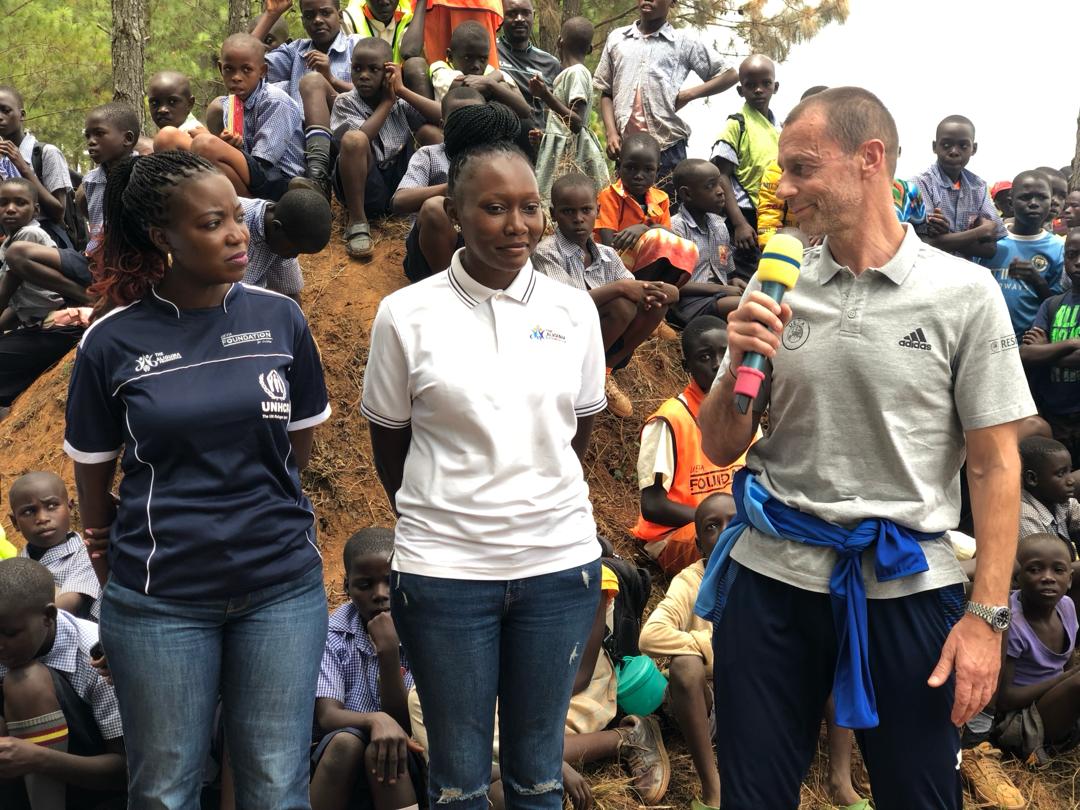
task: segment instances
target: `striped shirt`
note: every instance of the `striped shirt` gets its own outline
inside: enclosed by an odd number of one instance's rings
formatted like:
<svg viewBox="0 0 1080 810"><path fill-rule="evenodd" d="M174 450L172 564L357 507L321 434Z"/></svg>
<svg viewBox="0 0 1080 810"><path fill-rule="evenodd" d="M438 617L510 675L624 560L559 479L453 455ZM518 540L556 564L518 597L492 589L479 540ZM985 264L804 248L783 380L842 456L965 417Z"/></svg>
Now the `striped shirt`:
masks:
<svg viewBox="0 0 1080 810"><path fill-rule="evenodd" d="M647 131L657 139L662 150L689 137L690 128L678 115L675 108L676 97L689 73L693 72L704 82L724 72L727 66L717 53L705 45L700 35L675 28L669 23L650 35L643 34L635 23L614 30L609 34L594 74L594 85L604 95L612 97L617 128L622 135L637 131Z"/></svg>
<svg viewBox="0 0 1080 810"><path fill-rule="evenodd" d="M346 710L363 713L378 712L382 709L378 654L355 605L349 602L336 609L329 618L328 632L317 683L316 697L341 702ZM413 687L413 676L409 670L403 649L399 651L402 676L406 690Z"/></svg>
<svg viewBox="0 0 1080 810"><path fill-rule="evenodd" d="M936 161L930 168L914 178L920 192L928 214L939 208L949 224L950 233L961 232L971 229L976 218L995 221L996 225L995 241L1006 236L1006 229L989 195L985 181L966 169L962 169L958 183L954 183L941 169ZM925 224L918 224L916 229L921 233L925 232Z"/></svg>
<svg viewBox="0 0 1080 810"><path fill-rule="evenodd" d="M100 614L100 605L101 585L93 569L89 555L79 534L75 532L69 532L64 542L46 550L38 560L52 574L57 593L77 593L90 597L93 601L91 616L96 620ZM29 557L28 546L22 549L19 556Z"/></svg>
<svg viewBox="0 0 1080 810"><path fill-rule="evenodd" d="M672 218L671 223L672 231L678 236L693 242L698 247L698 259L690 278L692 283L705 282L727 284L730 275L734 273L734 257L729 232L722 217L712 213L705 213L706 229L702 229L694 217L683 207Z"/></svg>
<svg viewBox="0 0 1080 810"><path fill-rule="evenodd" d="M304 141L301 109L298 103L281 88L267 83L264 79L244 102L243 149L251 156L270 166L277 166L286 177L296 177L304 174ZM219 97L224 106L227 102L227 97Z"/></svg>
<svg viewBox="0 0 1080 810"><path fill-rule="evenodd" d="M300 264L297 258L284 258L273 252L266 241L264 222L266 209L269 204L267 200L244 198L239 198L249 232L248 265L243 279L244 283L266 288L285 295L296 295L303 289L304 284Z"/></svg>
<svg viewBox="0 0 1080 810"><path fill-rule="evenodd" d="M124 735L115 690L90 663L90 650L99 640L97 624L79 619L62 610L57 610L56 633L50 652L36 660L48 668L64 674L76 694L90 707L103 739L108 741L120 738ZM7 668L0 664L0 682L7 675Z"/></svg>
<svg viewBox="0 0 1080 810"><path fill-rule="evenodd" d="M589 290L624 279L634 279L633 274L629 271L613 248L588 240L586 251L565 237L557 228L554 234L543 239L538 245L532 257L534 268L552 279L582 290ZM585 265L586 253L589 261Z"/></svg>
<svg viewBox="0 0 1080 810"><path fill-rule="evenodd" d="M413 141L413 132L427 122L424 116L404 100L398 99L391 109L377 135L370 139L372 150L378 163L385 164L395 159ZM355 91L338 95L331 114L331 129L335 131L344 124L351 130L359 130L374 113L374 108Z"/></svg>
<svg viewBox="0 0 1080 810"><path fill-rule="evenodd" d="M268 68L267 79L280 87L300 105L302 102L299 91L300 80L310 71L305 60L306 55L315 49L311 39L302 39L292 41L278 47L266 54L265 59ZM327 50L330 73L337 79L351 84L351 58L354 45L361 38L340 31Z"/></svg>

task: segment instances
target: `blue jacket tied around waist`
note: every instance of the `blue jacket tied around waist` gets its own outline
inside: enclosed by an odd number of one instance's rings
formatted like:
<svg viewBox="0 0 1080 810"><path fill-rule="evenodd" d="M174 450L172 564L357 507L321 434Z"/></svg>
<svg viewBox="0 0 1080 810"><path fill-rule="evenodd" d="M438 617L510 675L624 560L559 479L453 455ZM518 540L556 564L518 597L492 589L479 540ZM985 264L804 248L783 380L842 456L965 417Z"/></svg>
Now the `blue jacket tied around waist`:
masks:
<svg viewBox="0 0 1080 810"><path fill-rule="evenodd" d="M735 517L720 537L709 559L694 613L717 624L723 609L717 596L729 563L730 552L745 529L750 526L771 537L836 550L838 557L830 577L830 594L839 650L834 680L834 693L837 725L853 729L874 728L879 723L874 692L868 665L866 592L861 570L861 554L873 544L875 573L878 581L888 581L927 571L928 564L919 543L940 536L911 530L885 519L868 518L849 530L787 506L772 496L748 469L744 468L735 475L732 491L737 511Z"/></svg>

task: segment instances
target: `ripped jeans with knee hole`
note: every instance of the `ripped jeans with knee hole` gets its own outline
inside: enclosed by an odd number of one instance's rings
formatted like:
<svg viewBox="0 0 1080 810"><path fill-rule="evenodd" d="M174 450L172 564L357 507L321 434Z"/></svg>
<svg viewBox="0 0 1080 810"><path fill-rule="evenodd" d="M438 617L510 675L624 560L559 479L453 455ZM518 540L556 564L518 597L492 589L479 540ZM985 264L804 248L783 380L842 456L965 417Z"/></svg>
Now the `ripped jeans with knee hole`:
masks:
<svg viewBox="0 0 1080 810"><path fill-rule="evenodd" d="M561 770L565 719L575 677L601 594L600 560L582 566L523 579L496 581L446 579L398 572L392 573L392 611L396 628L407 653L421 703L428 740L430 802L433 810L487 810L497 700L500 744L498 760L508 810L559 810L562 806Z"/></svg>

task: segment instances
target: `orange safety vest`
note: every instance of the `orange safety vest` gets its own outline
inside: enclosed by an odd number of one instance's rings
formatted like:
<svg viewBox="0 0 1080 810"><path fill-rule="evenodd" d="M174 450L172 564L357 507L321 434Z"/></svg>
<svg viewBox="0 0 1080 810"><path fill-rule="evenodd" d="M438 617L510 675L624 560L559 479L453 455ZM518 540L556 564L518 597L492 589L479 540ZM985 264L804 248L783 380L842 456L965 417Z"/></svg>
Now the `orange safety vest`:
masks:
<svg viewBox="0 0 1080 810"><path fill-rule="evenodd" d="M717 466L706 456L701 447L701 432L697 417L705 393L692 380L682 394L666 401L646 420L647 424L659 418L666 423L672 434L675 452L675 469L668 496L672 501L696 508L707 496L717 492L730 493L734 474L745 465L745 454L730 466ZM634 536L646 542L662 539L683 527L672 527L647 521L641 514L633 530Z"/></svg>

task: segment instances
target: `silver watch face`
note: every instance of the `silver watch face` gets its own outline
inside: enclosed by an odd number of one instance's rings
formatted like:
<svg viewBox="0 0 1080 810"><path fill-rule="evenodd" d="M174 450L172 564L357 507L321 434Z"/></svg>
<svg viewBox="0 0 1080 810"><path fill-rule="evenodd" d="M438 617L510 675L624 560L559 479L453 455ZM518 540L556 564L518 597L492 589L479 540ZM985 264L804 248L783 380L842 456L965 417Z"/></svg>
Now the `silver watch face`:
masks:
<svg viewBox="0 0 1080 810"><path fill-rule="evenodd" d="M999 607L994 609L990 623L995 630L1004 631L1009 627L1011 619L1011 610L1007 607Z"/></svg>

